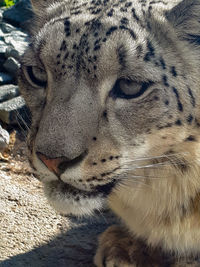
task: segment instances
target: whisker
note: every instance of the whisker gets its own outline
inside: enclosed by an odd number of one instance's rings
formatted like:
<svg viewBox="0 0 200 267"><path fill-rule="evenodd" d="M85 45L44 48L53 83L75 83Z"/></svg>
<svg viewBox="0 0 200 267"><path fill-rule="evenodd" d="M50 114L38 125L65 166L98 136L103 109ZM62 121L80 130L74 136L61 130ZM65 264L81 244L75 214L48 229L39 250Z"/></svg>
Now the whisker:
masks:
<svg viewBox="0 0 200 267"><path fill-rule="evenodd" d="M134 162L146 160L151 160L164 158L168 158L173 156L186 155L190 153L188 152L183 152L179 153L174 153L156 156L150 157L143 157L131 160L129 159L131 158L125 157L122 158L126 160L126 158L128 158L130 162Z"/></svg>
<svg viewBox="0 0 200 267"><path fill-rule="evenodd" d="M171 176L162 176L164 177L158 176L160 177L156 176L151 176L145 175L147 176L143 175L136 175L132 174L134 175L129 175L130 178L138 179L143 178L147 179L147 178L152 180L156 179L154 180L166 178Z"/></svg>
<svg viewBox="0 0 200 267"><path fill-rule="evenodd" d="M27 130L29 130L29 126L28 125L21 115L18 111L19 110L16 110L16 114L18 118L22 121L25 126Z"/></svg>
<svg viewBox="0 0 200 267"><path fill-rule="evenodd" d="M20 116L21 116L19 113L18 115L16 111L17 119L20 119L16 121L18 122L17 123L19 127L20 128L22 133L25 140L26 145L27 143L27 131L25 131L20 122L21 118Z"/></svg>
<svg viewBox="0 0 200 267"><path fill-rule="evenodd" d="M130 168L127 168L130 166L132 166L132 169L140 169L153 168L157 168L161 166L167 166L171 165L171 162L167 161L169 162L161 163L149 164L141 166L137 166L137 165L135 166L129 165L126 163L122 165L127 166L127 167L121 167L124 169L130 170Z"/></svg>
<svg viewBox="0 0 200 267"><path fill-rule="evenodd" d="M32 121L32 117L31 119L30 113L27 112L27 108L25 107L23 107L23 111L26 116L26 117L31 124Z"/></svg>

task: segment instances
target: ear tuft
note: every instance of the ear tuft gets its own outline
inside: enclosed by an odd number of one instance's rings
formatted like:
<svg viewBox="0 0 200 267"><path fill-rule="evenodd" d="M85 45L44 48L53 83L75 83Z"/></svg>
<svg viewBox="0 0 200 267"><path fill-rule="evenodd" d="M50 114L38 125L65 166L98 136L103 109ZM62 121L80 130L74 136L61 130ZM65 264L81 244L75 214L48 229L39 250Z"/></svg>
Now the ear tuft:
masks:
<svg viewBox="0 0 200 267"><path fill-rule="evenodd" d="M183 0L171 10L166 13L166 16L168 20L172 23L180 39L185 40L193 44L200 45L200 0Z"/></svg>

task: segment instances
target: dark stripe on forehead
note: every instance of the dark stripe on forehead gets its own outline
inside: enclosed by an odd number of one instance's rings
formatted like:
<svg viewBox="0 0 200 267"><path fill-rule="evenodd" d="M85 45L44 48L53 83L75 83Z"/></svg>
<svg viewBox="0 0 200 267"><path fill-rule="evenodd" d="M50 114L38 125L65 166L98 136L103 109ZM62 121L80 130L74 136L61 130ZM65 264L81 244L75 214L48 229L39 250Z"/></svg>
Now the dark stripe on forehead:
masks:
<svg viewBox="0 0 200 267"><path fill-rule="evenodd" d="M119 63L123 68L125 68L126 62L126 51L123 45L121 45L117 50L118 57Z"/></svg>
<svg viewBox="0 0 200 267"><path fill-rule="evenodd" d="M137 39L137 37L133 30L129 28L125 27L127 26L121 25L119 28L122 30L128 31L132 38L135 40Z"/></svg>
<svg viewBox="0 0 200 267"><path fill-rule="evenodd" d="M191 103L194 108L196 104L196 102L194 96L190 88L188 86L188 92L191 99Z"/></svg>
<svg viewBox="0 0 200 267"><path fill-rule="evenodd" d="M172 87L172 89L176 97L178 106L178 110L182 112L183 111L183 107L181 102L180 101L179 93L178 92L176 88L174 87Z"/></svg>

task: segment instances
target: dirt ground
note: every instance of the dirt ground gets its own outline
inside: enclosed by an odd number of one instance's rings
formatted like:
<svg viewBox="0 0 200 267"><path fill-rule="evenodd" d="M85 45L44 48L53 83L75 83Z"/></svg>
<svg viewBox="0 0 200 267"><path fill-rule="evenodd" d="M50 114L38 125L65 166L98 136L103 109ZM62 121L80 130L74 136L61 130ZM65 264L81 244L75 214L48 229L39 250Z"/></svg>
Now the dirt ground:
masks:
<svg viewBox="0 0 200 267"><path fill-rule="evenodd" d="M113 215L107 212L99 214L94 217L80 219L62 216L50 207L43 194L42 185L37 179L33 171L29 166L27 159L27 153L25 141L18 139L14 133L11 136L11 143L7 151L0 155L0 267L26 267L24 266L39 267L47 266L52 267L56 266L79 267L93 267L93 257L97 244L97 237L114 219Z"/></svg>

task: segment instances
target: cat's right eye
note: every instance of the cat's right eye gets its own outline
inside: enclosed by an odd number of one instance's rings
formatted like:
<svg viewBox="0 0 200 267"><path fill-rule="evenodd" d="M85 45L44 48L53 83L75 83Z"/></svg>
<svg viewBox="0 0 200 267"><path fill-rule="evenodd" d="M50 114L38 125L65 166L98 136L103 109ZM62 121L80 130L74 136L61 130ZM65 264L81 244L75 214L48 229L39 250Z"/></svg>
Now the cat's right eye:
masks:
<svg viewBox="0 0 200 267"><path fill-rule="evenodd" d="M38 67L32 66L27 66L24 68L24 72L26 77L28 81L32 86L37 87L43 88L46 87L47 83L47 76L46 72L42 69Z"/></svg>

